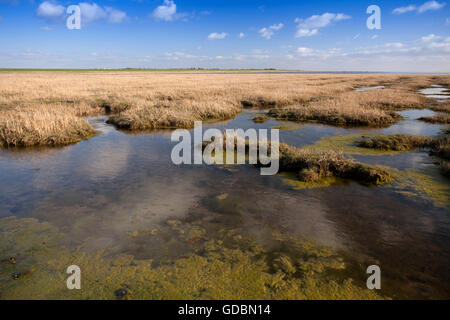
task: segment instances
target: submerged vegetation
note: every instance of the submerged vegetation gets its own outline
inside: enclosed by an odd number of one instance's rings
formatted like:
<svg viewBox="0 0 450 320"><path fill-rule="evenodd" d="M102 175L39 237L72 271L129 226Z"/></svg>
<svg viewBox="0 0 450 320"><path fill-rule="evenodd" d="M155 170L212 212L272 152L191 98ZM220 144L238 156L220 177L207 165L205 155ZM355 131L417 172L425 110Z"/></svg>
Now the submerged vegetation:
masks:
<svg viewBox="0 0 450 320"><path fill-rule="evenodd" d="M450 188L449 190L447 178L440 174L438 166L429 166L421 169L408 169L402 172L398 172L396 181L392 184L388 186L397 192L406 196L415 201L421 201L430 202L437 207L445 208L449 206ZM448 162L443 162L447 164L448 169Z"/></svg>
<svg viewBox="0 0 450 320"><path fill-rule="evenodd" d="M422 149L429 149L430 154L445 159L440 162L442 172L445 176L449 177L449 164L448 160L450 160L450 137L447 136L434 138L411 135L406 135L398 134L396 135L379 135L369 138L364 139L359 142L359 146L363 147L388 151L394 150L395 151L406 151L417 148Z"/></svg>
<svg viewBox="0 0 450 320"><path fill-rule="evenodd" d="M244 108L258 108L269 109L268 114L278 119L301 121L317 121L338 126L383 126L391 124L401 117L394 110L425 107L427 99L414 91L419 87L425 87L433 81L441 83L449 82L446 77L384 75L270 74L186 74L143 71L79 72L24 72L4 71L0 75L0 141L10 146L69 144L90 136L93 130L82 117L106 114L110 116L109 122L120 128L128 130L142 130L162 128L190 128L196 120L228 119L233 117ZM355 92L355 88L389 83L387 89L362 92Z"/></svg>
<svg viewBox="0 0 450 320"><path fill-rule="evenodd" d="M156 265L150 260L140 260L126 254L110 259L103 251L95 252L84 252L80 247L72 250L59 245L61 235L58 230L47 223L41 223L34 219L19 219L12 217L0 219L0 260L15 257L16 264L8 263L0 264L0 295L2 299L187 299L382 299L377 293L366 288L364 280L359 287L349 278L345 277L346 262L329 248L322 247L303 239L298 239L276 233L272 235L272 249L268 250L251 238L245 237L231 230L219 232L216 239L205 239L201 236L195 241L184 241L194 249L191 254ZM65 269L72 264L79 265L83 273L82 290L67 290ZM183 238L189 233L189 228L180 221L170 221L169 226ZM20 273L28 275L15 279L11 275Z"/></svg>

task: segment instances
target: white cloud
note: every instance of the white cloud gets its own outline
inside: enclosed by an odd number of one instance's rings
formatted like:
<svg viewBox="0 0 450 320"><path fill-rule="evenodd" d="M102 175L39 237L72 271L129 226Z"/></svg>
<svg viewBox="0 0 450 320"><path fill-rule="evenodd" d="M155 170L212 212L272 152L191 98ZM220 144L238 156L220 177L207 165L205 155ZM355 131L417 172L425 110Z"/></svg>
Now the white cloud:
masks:
<svg viewBox="0 0 450 320"><path fill-rule="evenodd" d="M379 38L379 35L374 35L370 37L372 38L370 39L374 39L372 40Z"/></svg>
<svg viewBox="0 0 450 320"><path fill-rule="evenodd" d="M359 33L357 34L353 37L353 40L355 40L359 38L360 38L360 34Z"/></svg>
<svg viewBox="0 0 450 320"><path fill-rule="evenodd" d="M48 21L55 21L59 20L65 15L65 11L66 11L65 7L56 3L57 2L43 1L38 7L36 14L39 17L44 19Z"/></svg>
<svg viewBox="0 0 450 320"><path fill-rule="evenodd" d="M110 7L105 7L105 10L108 15L108 22L111 23L120 23L124 22L127 18L127 14L123 11L118 10Z"/></svg>
<svg viewBox="0 0 450 320"><path fill-rule="evenodd" d="M268 39L268 40L271 39L275 32L280 30L282 29L284 25L281 23L277 24L275 24L267 28L265 27L259 30L258 32L260 33L261 37Z"/></svg>
<svg viewBox="0 0 450 320"><path fill-rule="evenodd" d="M401 7L394 9L392 13L395 14L401 14L413 11L414 11L418 8L414 5L407 5L409 6Z"/></svg>
<svg viewBox="0 0 450 320"><path fill-rule="evenodd" d="M79 8L80 6L82 24L86 24L94 21L104 19L111 23L120 23L126 20L127 16L125 12L119 10L111 7L107 7L101 8L97 3L91 3L83 2L78 4ZM39 6L36 13L37 16L44 19L49 22L55 22L63 19L66 15L66 8L56 2L50 1L43 1Z"/></svg>
<svg viewBox="0 0 450 320"><path fill-rule="evenodd" d="M253 49L251 52L251 53L256 55L267 54L269 53L269 51L262 49Z"/></svg>
<svg viewBox="0 0 450 320"><path fill-rule="evenodd" d="M217 33L215 32L208 35L208 40L220 40L225 38L229 35L228 34L224 32L220 33Z"/></svg>
<svg viewBox="0 0 450 320"><path fill-rule="evenodd" d="M450 26L450 18L447 18L445 22L446 27L447 26Z"/></svg>
<svg viewBox="0 0 450 320"><path fill-rule="evenodd" d="M437 41L442 39L443 38L434 34L429 34L429 35L421 37L420 41L421 40L423 42Z"/></svg>
<svg viewBox="0 0 450 320"><path fill-rule="evenodd" d="M416 11L420 14L425 12L428 11L432 11L442 9L447 4L444 2L440 3L440 2L433 0L434 1L429 1L424 3L418 7L414 5L409 5L404 7L400 7L393 10L392 13L395 14L402 14L414 11Z"/></svg>
<svg viewBox="0 0 450 320"><path fill-rule="evenodd" d="M152 16L156 19L158 20L171 21L175 20L177 7L173 0L164 0L163 4L157 7L153 12Z"/></svg>
<svg viewBox="0 0 450 320"><path fill-rule="evenodd" d="M52 28L47 26L40 27L40 29L44 31L49 31L54 30Z"/></svg>
<svg viewBox="0 0 450 320"><path fill-rule="evenodd" d="M298 47L300 48L297 48L296 52L301 56L311 56L313 54L314 50L310 48L302 47Z"/></svg>
<svg viewBox="0 0 450 320"><path fill-rule="evenodd" d="M418 8L418 12L421 13L422 13L427 11L438 10L444 7L446 4L445 2L441 3L438 2L433 0L434 1L429 1L425 3Z"/></svg>
<svg viewBox="0 0 450 320"><path fill-rule="evenodd" d="M239 33L238 37L242 39L243 37L244 39L245 35L242 31L241 33Z"/></svg>
<svg viewBox="0 0 450 320"><path fill-rule="evenodd" d="M298 29L295 37L308 37L313 36L318 34L318 29Z"/></svg>
<svg viewBox="0 0 450 320"><path fill-rule="evenodd" d="M93 21L107 18L107 16L106 11L95 3L86 3L82 2L84 3L79 3L79 5L81 13L81 20L83 24L88 23Z"/></svg>
<svg viewBox="0 0 450 320"><path fill-rule="evenodd" d="M295 37L308 37L313 36L318 34L318 29L326 27L330 25L334 22L338 22L343 20L350 19L351 17L342 13L334 14L336 13L325 13L321 15L314 15L306 19L295 18L295 22L298 23L297 28L297 32Z"/></svg>

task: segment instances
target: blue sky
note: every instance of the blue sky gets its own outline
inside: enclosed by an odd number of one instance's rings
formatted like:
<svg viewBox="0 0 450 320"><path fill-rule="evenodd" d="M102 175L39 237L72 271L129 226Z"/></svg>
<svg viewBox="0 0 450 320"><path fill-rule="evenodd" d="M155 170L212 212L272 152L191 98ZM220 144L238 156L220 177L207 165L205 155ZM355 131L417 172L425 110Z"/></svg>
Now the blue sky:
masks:
<svg viewBox="0 0 450 320"><path fill-rule="evenodd" d="M177 67L262 68L325 70L413 72L450 72L450 5L443 0L435 1L323 1L281 0L262 1L250 0L222 0L198 1L170 0L98 1L92 2L66 1L0 0L0 67L63 68L111 68L134 67L159 68ZM66 7L77 4L81 10L81 30L69 30L66 26ZM381 30L368 30L366 22L370 15L365 12L370 5L378 5L381 10Z"/></svg>

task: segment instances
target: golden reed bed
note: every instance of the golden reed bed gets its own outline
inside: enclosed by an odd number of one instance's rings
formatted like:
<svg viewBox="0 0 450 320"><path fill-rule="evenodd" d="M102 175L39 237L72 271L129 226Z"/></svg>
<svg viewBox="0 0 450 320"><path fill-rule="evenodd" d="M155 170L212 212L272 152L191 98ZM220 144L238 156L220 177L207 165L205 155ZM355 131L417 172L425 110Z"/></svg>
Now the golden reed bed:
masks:
<svg viewBox="0 0 450 320"><path fill-rule="evenodd" d="M450 76L412 75L379 75L321 74L219 74L140 72L54 72L48 71L14 72L0 72L0 142L6 146L57 145L72 143L90 137L95 130L82 118L95 115L109 114L111 123L128 130L142 130L162 128L192 127L195 120L232 118L243 108L266 108L268 115L280 119L303 121L315 121L341 126L355 125L360 126L384 126L395 122L399 117L395 110L425 107L428 101L425 97L417 93L418 89L434 84L450 85ZM355 93L354 88L385 85L387 89Z"/></svg>

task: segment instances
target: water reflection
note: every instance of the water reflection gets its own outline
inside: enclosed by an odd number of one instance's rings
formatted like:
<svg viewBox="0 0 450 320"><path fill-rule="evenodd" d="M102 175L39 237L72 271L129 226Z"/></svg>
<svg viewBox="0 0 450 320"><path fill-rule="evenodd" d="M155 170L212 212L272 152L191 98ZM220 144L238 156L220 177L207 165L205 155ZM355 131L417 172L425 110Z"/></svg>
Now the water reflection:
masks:
<svg viewBox="0 0 450 320"><path fill-rule="evenodd" d="M450 284L447 266L450 261L450 221L447 208L442 208L393 191L391 187L369 188L354 183L327 188L296 190L280 177L261 177L258 170L247 166L174 166L170 159L172 145L169 132L142 133L138 135L123 133L106 124L103 117L89 120L101 134L89 140L58 150L24 151L0 150L0 217L12 216L33 217L57 225L65 235L64 244L70 246L84 245L85 250L105 249L108 255L127 253L139 258L151 258L157 261L183 254L184 246L165 250L166 243L152 242L139 235L159 228L172 219L186 220L199 225L213 235L223 228L240 229L263 241L273 230L306 236L326 245L347 251L356 256L369 256L379 261L387 278L387 286L416 297L427 296L450 295ZM404 119L390 128L372 130L355 128L347 129L309 123L297 129L279 132L282 142L297 146L310 145L325 137L367 132L402 133L434 135L440 132L441 126L415 121L418 117L431 114L429 110L411 110L402 112ZM426 153L411 152L390 156L356 156L358 160L369 163L393 166L401 170L409 168L423 169L433 161ZM245 112L232 120L220 123L207 123L204 127L231 128L270 128L284 123L273 120L258 125L252 122L252 114Z"/></svg>

